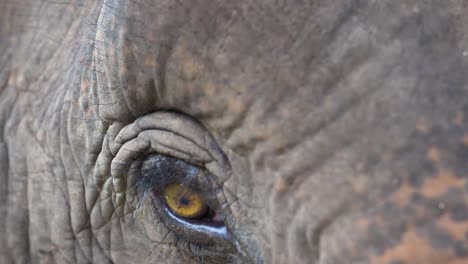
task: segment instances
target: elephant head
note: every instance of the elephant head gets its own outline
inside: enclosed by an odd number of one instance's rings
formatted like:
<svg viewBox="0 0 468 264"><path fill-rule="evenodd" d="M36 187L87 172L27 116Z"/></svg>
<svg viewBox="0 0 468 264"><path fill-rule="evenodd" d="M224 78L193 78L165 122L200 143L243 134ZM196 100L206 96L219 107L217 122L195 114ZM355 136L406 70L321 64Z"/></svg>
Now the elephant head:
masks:
<svg viewBox="0 0 468 264"><path fill-rule="evenodd" d="M465 1L382 0L288 1L65 0L57 1L1 0L0 15L0 263L340 263L415 264L468 263L468 7Z"/></svg>

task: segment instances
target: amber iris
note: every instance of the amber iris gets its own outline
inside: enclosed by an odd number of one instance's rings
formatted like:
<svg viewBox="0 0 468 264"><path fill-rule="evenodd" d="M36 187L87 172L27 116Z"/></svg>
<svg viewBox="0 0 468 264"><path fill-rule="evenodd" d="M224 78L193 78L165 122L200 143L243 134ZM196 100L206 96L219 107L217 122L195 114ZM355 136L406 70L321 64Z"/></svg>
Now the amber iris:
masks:
<svg viewBox="0 0 468 264"><path fill-rule="evenodd" d="M167 185L164 189L164 198L167 205L172 212L177 215L184 218L191 219L198 219L207 213L208 207L203 200L199 193L195 192L189 188L178 183L174 183Z"/></svg>

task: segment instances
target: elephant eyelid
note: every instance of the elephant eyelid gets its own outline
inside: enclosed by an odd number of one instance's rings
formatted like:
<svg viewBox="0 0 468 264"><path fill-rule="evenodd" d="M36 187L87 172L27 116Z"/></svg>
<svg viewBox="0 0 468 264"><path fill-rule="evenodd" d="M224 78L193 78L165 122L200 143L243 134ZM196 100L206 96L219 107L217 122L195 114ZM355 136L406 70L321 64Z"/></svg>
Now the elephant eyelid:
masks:
<svg viewBox="0 0 468 264"><path fill-rule="evenodd" d="M138 180L136 185L140 190L157 189L161 190L167 185L173 182L180 182L188 186L194 186L200 188L200 186L204 186L206 183L202 181L200 174L204 174L204 169L175 158L158 154L152 154L146 158L142 165L141 171L141 175Z"/></svg>
<svg viewBox="0 0 468 264"><path fill-rule="evenodd" d="M218 182L223 182L229 177L230 167L228 160L215 140L204 126L193 118L179 113L169 112L155 112L139 118L132 123L121 128L113 140L109 144L110 151L114 156L111 166L111 175L120 175L122 171L127 170L131 161L136 159L153 153L157 153L176 158L206 169L214 176L216 176Z"/></svg>

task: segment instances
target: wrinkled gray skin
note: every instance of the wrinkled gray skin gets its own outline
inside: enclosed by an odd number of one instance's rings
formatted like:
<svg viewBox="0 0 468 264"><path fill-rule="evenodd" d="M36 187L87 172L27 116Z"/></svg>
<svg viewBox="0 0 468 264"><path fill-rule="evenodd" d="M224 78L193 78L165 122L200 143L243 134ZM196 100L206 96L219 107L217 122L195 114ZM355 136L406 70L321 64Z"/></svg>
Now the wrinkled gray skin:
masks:
<svg viewBox="0 0 468 264"><path fill-rule="evenodd" d="M410 263L468 263L468 81L468 10L466 0L437 1L397 0L275 1L77 0L73 1L1 0L0 11L0 263ZM138 165L152 153L159 153L198 166L217 184L216 201L233 241L194 242L190 230L171 225L150 192L139 192L135 184L140 171Z"/></svg>

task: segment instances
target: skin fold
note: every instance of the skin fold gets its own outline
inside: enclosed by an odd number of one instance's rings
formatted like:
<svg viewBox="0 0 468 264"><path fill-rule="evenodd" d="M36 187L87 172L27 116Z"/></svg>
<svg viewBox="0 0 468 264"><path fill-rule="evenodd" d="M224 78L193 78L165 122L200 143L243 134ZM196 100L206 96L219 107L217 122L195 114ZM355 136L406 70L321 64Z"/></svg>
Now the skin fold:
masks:
<svg viewBox="0 0 468 264"><path fill-rule="evenodd" d="M468 3L464 0L437 1L433 0L239 1L111 0L0 0L0 263L295 263L460 264L468 262ZM185 183L204 197L218 223L207 227L193 221L176 217L165 206L161 194L164 186L173 181Z"/></svg>

